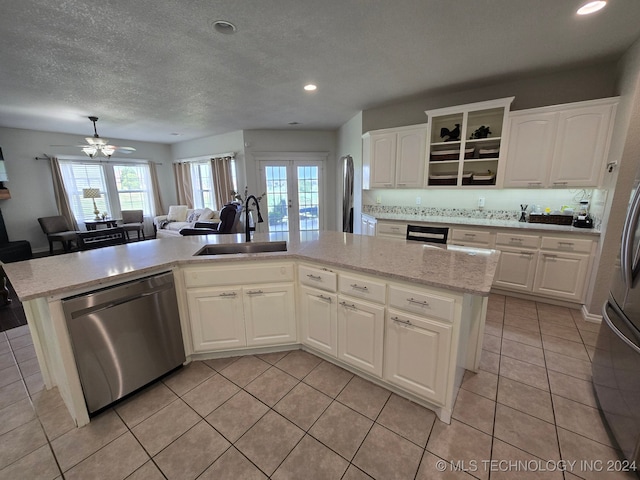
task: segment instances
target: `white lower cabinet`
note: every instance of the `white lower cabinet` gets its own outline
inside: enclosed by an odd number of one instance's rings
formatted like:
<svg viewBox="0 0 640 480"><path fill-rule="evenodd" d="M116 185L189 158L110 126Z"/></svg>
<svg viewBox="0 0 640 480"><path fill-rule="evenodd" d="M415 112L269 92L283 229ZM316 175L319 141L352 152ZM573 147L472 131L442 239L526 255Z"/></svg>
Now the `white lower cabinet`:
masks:
<svg viewBox="0 0 640 480"><path fill-rule="evenodd" d="M415 394L441 405L445 403L450 365L450 359L452 332L452 325L412 315L389 309L387 316L385 346L384 379Z"/></svg>
<svg viewBox="0 0 640 480"><path fill-rule="evenodd" d="M560 252L541 252L537 267L534 285L533 286L533 292L542 295L570 300L583 301L585 282L589 265L590 255L583 254Z"/></svg>
<svg viewBox="0 0 640 480"><path fill-rule="evenodd" d="M365 372L382 377L384 313L384 306L378 305L345 296L339 294L338 299L338 358L343 361Z"/></svg>
<svg viewBox="0 0 640 480"><path fill-rule="evenodd" d="M243 287L243 299L247 346L256 346L289 343L293 343L297 340L296 331L295 302L295 292L294 283L277 285L259 285Z"/></svg>
<svg viewBox="0 0 640 480"><path fill-rule="evenodd" d="M532 291L536 269L538 254L538 250L513 250L498 246L501 252L500 258L494 279L493 285L515 291Z"/></svg>
<svg viewBox="0 0 640 480"><path fill-rule="evenodd" d="M299 300L300 309L301 339L302 343L325 353L333 357L337 357L337 344L338 346L337 333L338 326L337 317L337 295L316 289L307 287L300 287Z"/></svg>

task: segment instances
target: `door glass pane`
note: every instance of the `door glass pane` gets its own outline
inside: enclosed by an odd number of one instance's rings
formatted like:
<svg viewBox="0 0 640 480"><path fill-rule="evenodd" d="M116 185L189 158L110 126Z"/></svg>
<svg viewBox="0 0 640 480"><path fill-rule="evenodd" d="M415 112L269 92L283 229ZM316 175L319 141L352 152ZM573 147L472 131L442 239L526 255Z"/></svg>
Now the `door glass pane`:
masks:
<svg viewBox="0 0 640 480"><path fill-rule="evenodd" d="M289 231L287 206L288 202L287 177L287 166L265 166L266 187L267 199L268 223L270 232L284 232Z"/></svg>
<svg viewBox="0 0 640 480"><path fill-rule="evenodd" d="M319 230L319 170L317 166L297 166L298 188L299 226L299 231Z"/></svg>

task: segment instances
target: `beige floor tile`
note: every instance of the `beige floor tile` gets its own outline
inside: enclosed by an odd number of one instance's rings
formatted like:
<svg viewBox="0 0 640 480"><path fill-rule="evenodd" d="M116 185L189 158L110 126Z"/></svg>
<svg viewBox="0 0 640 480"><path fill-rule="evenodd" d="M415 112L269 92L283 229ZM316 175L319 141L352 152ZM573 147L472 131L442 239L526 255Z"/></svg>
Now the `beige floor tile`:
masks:
<svg viewBox="0 0 640 480"><path fill-rule="evenodd" d="M215 370L219 372L225 368L241 358L243 358L239 356L234 357L230 357L222 358L215 359L203 360L204 363Z"/></svg>
<svg viewBox="0 0 640 480"><path fill-rule="evenodd" d="M539 389L510 379L506 377L500 377L497 398L498 403L505 405L543 420L552 423L554 422L553 408L550 394L548 391Z"/></svg>
<svg viewBox="0 0 640 480"><path fill-rule="evenodd" d="M487 371L491 373L498 374L499 370L500 359L500 355L483 349L481 355L479 367L481 369Z"/></svg>
<svg viewBox="0 0 640 480"><path fill-rule="evenodd" d="M8 330L4 332L6 336L7 339L12 339L25 335L30 335L30 331L28 325L21 325L23 326L16 327Z"/></svg>
<svg viewBox="0 0 640 480"><path fill-rule="evenodd" d="M601 462L600 465L606 465L610 462L615 462L621 458L619 451L607 446L577 434L558 427L558 438L563 459L568 461L575 462L574 468L570 472L581 478L589 480L598 480L603 478L612 479L637 479L636 475L625 472L603 472L597 469L589 468L590 465L593 466L595 461Z"/></svg>
<svg viewBox="0 0 640 480"><path fill-rule="evenodd" d="M544 421L506 406L498 404L496 410L496 418L494 432L495 437L540 458L551 460L559 460L560 457L557 444L556 429L555 425Z"/></svg>
<svg viewBox="0 0 640 480"><path fill-rule="evenodd" d="M141 467L131 474L126 480L166 480L164 476L153 462L154 461L148 461Z"/></svg>
<svg viewBox="0 0 640 480"><path fill-rule="evenodd" d="M371 477L355 466L356 465L350 464L345 474L342 478L342 480L371 480Z"/></svg>
<svg viewBox="0 0 640 480"><path fill-rule="evenodd" d="M549 370L548 373L551 391L554 395L558 395L598 409L598 405L592 382L579 379L572 376Z"/></svg>
<svg viewBox="0 0 640 480"><path fill-rule="evenodd" d="M585 361L590 361L590 359L583 343L581 342L575 342L548 335L542 335L544 350L558 353Z"/></svg>
<svg viewBox="0 0 640 480"><path fill-rule="evenodd" d="M538 458L530 454L497 439L494 439L491 460L496 463L489 464L492 480L509 480L513 479L532 480L563 480L563 473L557 470L553 471L552 465L547 465L547 460ZM527 468L520 468L521 464Z"/></svg>
<svg viewBox="0 0 640 480"><path fill-rule="evenodd" d="M540 332L540 328L537 317L526 316L522 316L517 313L510 313L506 314L505 313L504 324L505 325L513 326L525 330L536 332Z"/></svg>
<svg viewBox="0 0 640 480"><path fill-rule="evenodd" d="M274 411L270 411L265 415L235 443L235 447L265 473L270 476L296 445L304 435L303 431ZM275 436L274 432L279 432Z"/></svg>
<svg viewBox="0 0 640 480"><path fill-rule="evenodd" d="M539 333L509 325L505 325L503 329L503 338L539 348L542 348L542 344L541 337Z"/></svg>
<svg viewBox="0 0 640 480"><path fill-rule="evenodd" d="M502 346L502 355L517 359L524 362L533 364L538 366L545 367L545 361L543 351L543 349L523 344L507 339L503 339Z"/></svg>
<svg viewBox="0 0 640 480"><path fill-rule="evenodd" d="M25 383L30 394L33 395L38 392L42 391L45 387L43 378L41 373L39 371L38 373L24 378Z"/></svg>
<svg viewBox="0 0 640 480"><path fill-rule="evenodd" d="M38 420L34 420L0 436L0 470L47 444L47 440Z"/></svg>
<svg viewBox="0 0 640 480"><path fill-rule="evenodd" d="M138 440L150 455L154 456L172 442L187 431L201 419L183 400L179 399L160 410L133 428L132 431Z"/></svg>
<svg viewBox="0 0 640 480"><path fill-rule="evenodd" d="M582 319L580 319L575 321L577 327L579 331L579 332L586 331L597 333L599 332L601 323L589 322Z"/></svg>
<svg viewBox="0 0 640 480"><path fill-rule="evenodd" d="M36 418L35 410L34 410L29 398L24 398L7 406L0 410L0 435L5 433L31 421Z"/></svg>
<svg viewBox="0 0 640 480"><path fill-rule="evenodd" d="M231 382L221 375L216 374L185 394L182 399L201 416L205 417L225 402L240 390L235 384Z"/></svg>
<svg viewBox="0 0 640 480"><path fill-rule="evenodd" d="M491 441L492 437L472 427L453 419L450 426L438 420L436 420L426 448L427 451L447 461L461 461L468 466L473 461L479 465L482 461L490 458L491 450ZM488 478L487 472L479 471L475 473L479 478L484 479Z"/></svg>
<svg viewBox="0 0 640 480"><path fill-rule="evenodd" d="M541 323L540 328L543 335L555 336L570 341L581 342L581 338L577 328L574 326L563 326L555 324L549 323Z"/></svg>
<svg viewBox="0 0 640 480"><path fill-rule="evenodd" d="M60 403L56 407L49 409L45 412L39 412L38 416L42 426L50 442L51 441L72 430L77 428L76 425L64 403Z"/></svg>
<svg viewBox="0 0 640 480"><path fill-rule="evenodd" d="M597 345L598 335L598 333L585 330L581 331L580 330L580 335L584 344L587 345L594 347Z"/></svg>
<svg viewBox="0 0 640 480"><path fill-rule="evenodd" d="M557 426L584 436L592 440L614 447L616 446L615 441L609 437L604 417L598 409L561 397L553 395L553 401Z"/></svg>
<svg viewBox="0 0 640 480"><path fill-rule="evenodd" d="M477 394L461 389L458 393L453 412L453 418L484 432L490 435L493 433L493 429L495 408L495 402Z"/></svg>
<svg viewBox="0 0 640 480"><path fill-rule="evenodd" d="M245 390L250 393L269 406L272 407L288 393L299 381L299 380L292 376L275 367L272 367L266 371L246 386Z"/></svg>
<svg viewBox="0 0 640 480"><path fill-rule="evenodd" d="M222 480L226 479L249 480L267 480L266 475L262 472L235 448L231 447L197 479L200 480Z"/></svg>
<svg viewBox="0 0 640 480"><path fill-rule="evenodd" d="M196 478L202 473L232 445L204 420L198 423L155 456L154 460L168 480L191 480Z"/></svg>
<svg viewBox="0 0 640 480"><path fill-rule="evenodd" d="M390 391L385 389L359 377L354 376L347 386L341 392L338 396L337 400L373 420L374 421L384 406L390 395Z"/></svg>
<svg viewBox="0 0 640 480"><path fill-rule="evenodd" d="M206 420L228 440L231 442L235 442L264 415L270 408L244 391L240 391L221 406L206 417Z"/></svg>
<svg viewBox="0 0 640 480"><path fill-rule="evenodd" d="M425 447L427 441L436 417L434 412L395 394L392 394L376 421L376 422L423 448Z"/></svg>
<svg viewBox="0 0 640 480"><path fill-rule="evenodd" d="M44 390L35 394L31 397L33 405L38 415L43 415L61 405L64 405L64 401L59 393L57 386L49 390Z"/></svg>
<svg viewBox="0 0 640 480"><path fill-rule="evenodd" d="M215 371L203 362L198 361L194 361L174 373L163 379L163 383L179 396L183 395L194 388L198 385L214 375Z"/></svg>
<svg viewBox="0 0 640 480"><path fill-rule="evenodd" d="M503 333L503 325L501 321L500 323L489 320L488 315L485 324L485 334L491 335L502 339Z"/></svg>
<svg viewBox="0 0 640 480"><path fill-rule="evenodd" d="M273 407L279 413L302 429L307 431L326 409L332 401L330 397L315 389L303 383L299 383L281 400Z"/></svg>
<svg viewBox="0 0 640 480"><path fill-rule="evenodd" d="M592 346L588 345L585 345L585 349L586 349L589 356L590 361L593 361L595 353L596 348Z"/></svg>
<svg viewBox="0 0 640 480"><path fill-rule="evenodd" d="M501 348L502 338L498 337L485 333L483 339L482 348L493 353L500 354Z"/></svg>
<svg viewBox="0 0 640 480"><path fill-rule="evenodd" d="M0 387L2 387L21 380L20 372L16 364L14 364L6 368L0 370Z"/></svg>
<svg viewBox="0 0 640 480"><path fill-rule="evenodd" d="M548 370L562 373L582 379L587 381L591 381L591 362L589 362L564 355L553 352L547 351L545 355Z"/></svg>
<svg viewBox="0 0 640 480"><path fill-rule="evenodd" d="M415 478L423 452L421 448L376 423L368 434L353 460L353 464L374 478L379 479L400 479Z"/></svg>
<svg viewBox="0 0 640 480"><path fill-rule="evenodd" d="M25 399L28 395L25 385L22 381L17 381L10 384L0 387L0 409L4 408L12 404L21 400Z"/></svg>
<svg viewBox="0 0 640 480"><path fill-rule="evenodd" d="M283 358L290 352L288 351L284 351L280 352L276 352L264 354L259 354L255 356L262 360L273 365L274 365Z"/></svg>
<svg viewBox="0 0 640 480"><path fill-rule="evenodd" d="M10 480L17 479L52 479L60 477L61 473L49 446L45 445L0 470L0 478Z"/></svg>
<svg viewBox="0 0 640 480"><path fill-rule="evenodd" d="M455 461L452 463L442 459L434 455L428 451L425 451L422 461L415 480L471 480L477 478L462 470L462 465L458 466ZM475 468L468 466L468 470L475 470ZM445 463L441 463L443 460Z"/></svg>
<svg viewBox="0 0 640 480"><path fill-rule="evenodd" d="M12 366L16 365L15 359L12 352L9 351L0 355L0 370L3 370Z"/></svg>
<svg viewBox="0 0 640 480"><path fill-rule="evenodd" d="M69 431L51 442L51 445L61 470L65 472L80 462L120 436L127 431L126 426L113 410L107 410L107 411L91 419L89 424L81 428L76 428Z"/></svg>
<svg viewBox="0 0 640 480"><path fill-rule="evenodd" d="M343 405L338 402L333 402L322 415L309 431L311 435L346 459L351 460L360 446L373 424L373 421Z"/></svg>
<svg viewBox="0 0 640 480"><path fill-rule="evenodd" d="M41 371L39 365L37 358L31 358L19 363L18 365L23 377L27 377L35 374Z"/></svg>
<svg viewBox="0 0 640 480"><path fill-rule="evenodd" d="M302 439L285 460L274 473L271 478L275 480L296 480L300 479L311 480L317 480L340 479L349 465L347 461L338 455L309 435L305 435Z"/></svg>
<svg viewBox="0 0 640 480"><path fill-rule="evenodd" d="M20 363L30 359L36 358L36 353L35 349L33 345L29 345L13 352L15 356L17 362Z"/></svg>
<svg viewBox="0 0 640 480"><path fill-rule="evenodd" d="M517 315L531 319L537 321L537 310L535 307L535 303L532 307L524 304L511 304L507 301L505 308L505 322L508 315Z"/></svg>
<svg viewBox="0 0 640 480"><path fill-rule="evenodd" d="M93 454L66 472L65 477L66 480L83 480L87 479L98 480L124 479L139 468L149 460L149 457L135 438L129 431L122 435Z"/></svg>
<svg viewBox="0 0 640 480"><path fill-rule="evenodd" d="M329 362L323 361L304 378L303 382L313 387L334 399L354 376L352 373Z"/></svg>
<svg viewBox="0 0 640 480"><path fill-rule="evenodd" d="M251 355L242 357L219 371L225 377L237 385L241 387L245 386L265 371L271 366L270 364L261 360L254 356Z"/></svg>
<svg viewBox="0 0 640 480"><path fill-rule="evenodd" d="M461 386L464 389L483 396L492 400L496 399L498 380L498 375L482 370L480 370L476 373L469 371L465 372Z"/></svg>
<svg viewBox="0 0 640 480"><path fill-rule="evenodd" d="M322 360L315 356L301 350L296 350L291 352L275 364L278 368L300 380L310 373Z"/></svg>
<svg viewBox="0 0 640 480"><path fill-rule="evenodd" d="M502 355L500 365L500 376L504 377L544 390L549 390L546 368L538 366L505 356Z"/></svg>
<svg viewBox="0 0 640 480"><path fill-rule="evenodd" d="M117 405L115 409L118 414L130 429L176 400L178 396L162 382L157 382L138 393L134 396Z"/></svg>
<svg viewBox="0 0 640 480"><path fill-rule="evenodd" d="M13 338L9 338L9 342L13 350L17 350L27 346L34 344L30 335L23 335Z"/></svg>

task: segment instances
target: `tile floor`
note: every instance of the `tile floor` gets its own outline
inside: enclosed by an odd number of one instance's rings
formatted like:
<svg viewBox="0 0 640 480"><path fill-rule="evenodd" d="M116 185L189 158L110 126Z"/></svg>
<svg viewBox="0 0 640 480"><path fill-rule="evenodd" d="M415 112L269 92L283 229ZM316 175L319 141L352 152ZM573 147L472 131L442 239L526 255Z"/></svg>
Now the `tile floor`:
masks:
<svg viewBox="0 0 640 480"><path fill-rule="evenodd" d="M450 426L438 421L433 413L310 354L298 351L195 362L98 416L86 428L75 428L56 390L44 391L28 329L22 326L0 334L0 479L265 479L386 479L477 478L483 479L560 478L623 478L631 474L591 472L580 468L580 460L605 460L619 457L599 415L590 381L590 362L599 326L582 321L578 311L492 294L489 306L481 369L477 374L466 372ZM546 460L577 460L572 472L522 470L553 467ZM440 460L445 460L446 472L438 472ZM466 471L453 471L454 464Z"/></svg>

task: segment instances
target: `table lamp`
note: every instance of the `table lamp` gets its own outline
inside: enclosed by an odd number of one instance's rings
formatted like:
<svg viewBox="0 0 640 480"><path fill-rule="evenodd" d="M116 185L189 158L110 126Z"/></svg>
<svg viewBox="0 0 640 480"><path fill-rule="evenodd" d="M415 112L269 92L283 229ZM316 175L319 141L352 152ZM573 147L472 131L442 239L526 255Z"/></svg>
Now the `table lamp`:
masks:
<svg viewBox="0 0 640 480"><path fill-rule="evenodd" d="M93 204L95 217L94 220L101 220L100 212L96 205L95 199L102 197L98 188L83 188L83 198L89 198L93 200Z"/></svg>

